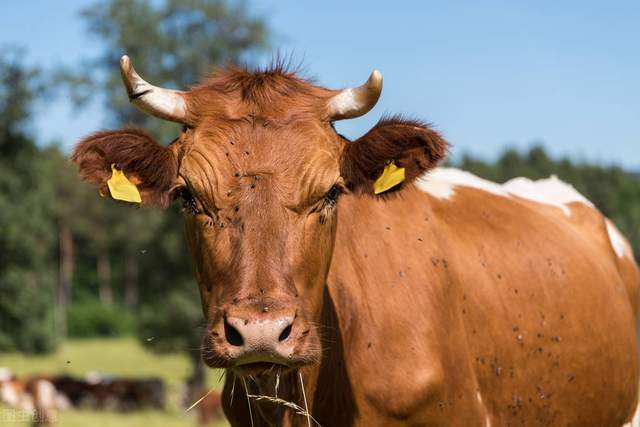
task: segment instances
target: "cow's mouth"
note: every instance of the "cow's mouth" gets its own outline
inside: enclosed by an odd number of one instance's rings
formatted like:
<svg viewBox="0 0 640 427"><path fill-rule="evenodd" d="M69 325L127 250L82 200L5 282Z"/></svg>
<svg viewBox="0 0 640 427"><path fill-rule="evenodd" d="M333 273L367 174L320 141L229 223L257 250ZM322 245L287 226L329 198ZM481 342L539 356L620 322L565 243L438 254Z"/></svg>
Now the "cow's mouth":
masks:
<svg viewBox="0 0 640 427"><path fill-rule="evenodd" d="M291 366L279 363L267 362L252 362L254 363L249 363L237 365L231 369L242 376L254 376L276 374L282 374L293 368Z"/></svg>

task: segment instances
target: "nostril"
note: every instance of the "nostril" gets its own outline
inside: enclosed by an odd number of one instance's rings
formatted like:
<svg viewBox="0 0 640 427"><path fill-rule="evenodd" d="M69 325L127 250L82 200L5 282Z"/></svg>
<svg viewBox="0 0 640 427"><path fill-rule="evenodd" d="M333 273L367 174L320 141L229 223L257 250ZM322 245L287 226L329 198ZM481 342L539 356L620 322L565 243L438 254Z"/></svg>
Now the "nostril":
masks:
<svg viewBox="0 0 640 427"><path fill-rule="evenodd" d="M292 328L292 324L290 324L284 328L277 339L281 342L287 339L289 336L291 332Z"/></svg>
<svg viewBox="0 0 640 427"><path fill-rule="evenodd" d="M226 339L228 343L234 346L242 346L244 343L242 336L238 330L229 323L225 316L224 323L224 330Z"/></svg>

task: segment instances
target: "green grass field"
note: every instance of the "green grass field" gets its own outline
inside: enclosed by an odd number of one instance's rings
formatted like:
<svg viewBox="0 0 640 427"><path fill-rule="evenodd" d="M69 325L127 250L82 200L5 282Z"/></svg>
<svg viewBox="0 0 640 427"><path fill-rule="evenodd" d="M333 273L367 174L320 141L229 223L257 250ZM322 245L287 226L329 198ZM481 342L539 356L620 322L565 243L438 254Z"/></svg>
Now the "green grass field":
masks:
<svg viewBox="0 0 640 427"><path fill-rule="evenodd" d="M59 412L56 425L64 427L113 427L197 426L196 413L187 413L179 407L179 389L181 384L191 371L187 358L181 355L158 355L148 352L133 338L119 338L117 339L98 339L69 341L60 347L56 353L44 356L27 356L20 354L13 354L0 353L0 367L7 367L19 377L34 374L61 374L65 373L77 376L84 376L87 372L94 371L125 377L142 377L155 376L163 379L167 388L167 409L163 411L145 411L129 413L123 413L102 411L74 410ZM222 387L219 382L220 372L210 371L208 381L211 386ZM226 422L218 422L215 427L227 426ZM9 409L0 407L0 411Z"/></svg>

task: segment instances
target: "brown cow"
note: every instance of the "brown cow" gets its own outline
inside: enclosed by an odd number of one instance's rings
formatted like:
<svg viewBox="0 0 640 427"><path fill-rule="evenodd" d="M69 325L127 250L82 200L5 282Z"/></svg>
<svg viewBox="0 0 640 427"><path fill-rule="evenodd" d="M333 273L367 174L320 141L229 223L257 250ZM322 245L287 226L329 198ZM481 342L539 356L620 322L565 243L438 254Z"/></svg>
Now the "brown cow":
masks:
<svg viewBox="0 0 640 427"><path fill-rule="evenodd" d="M398 118L385 118L360 139L349 141L334 131L334 120L358 117L371 109L379 97L383 81L376 71L362 87L337 91L320 88L279 66L262 72L228 67L186 93L151 86L137 75L126 56L120 66L132 102L146 113L185 124L182 134L166 148L138 129L95 133L79 143L73 155L83 177L107 193L112 164L138 186L143 205L165 205L179 196L184 202L188 237L208 327L202 356L208 365L228 369L222 404L232 425L309 425L314 421L278 403L251 396L268 394L304 407L323 426L422 425L574 425L619 426L631 420L636 406L638 379L635 332L639 274L628 244L605 218L572 188L552 178L538 183L518 179L501 187L455 170L433 169L445 154L447 142L426 123ZM406 171L404 182L377 196L371 187L390 160Z"/></svg>

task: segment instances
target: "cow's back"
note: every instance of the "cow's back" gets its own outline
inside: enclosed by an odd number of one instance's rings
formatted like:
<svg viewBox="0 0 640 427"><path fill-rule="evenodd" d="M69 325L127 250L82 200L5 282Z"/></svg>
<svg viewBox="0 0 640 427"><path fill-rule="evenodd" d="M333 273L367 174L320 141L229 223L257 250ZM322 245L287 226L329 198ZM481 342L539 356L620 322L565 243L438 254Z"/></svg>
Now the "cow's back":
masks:
<svg viewBox="0 0 640 427"><path fill-rule="evenodd" d="M634 408L638 380L635 329L638 271L627 243L617 246L605 219L586 201L578 197L562 201L558 194L551 194L551 203L543 204L533 196L518 195L514 188L528 190L527 182L512 183L513 193L494 187L447 185L434 179L383 201L346 196L342 201L329 287L339 321L351 391L362 425L373 422L457 425L557 425L622 425ZM544 182L546 192L554 190L554 182Z"/></svg>

